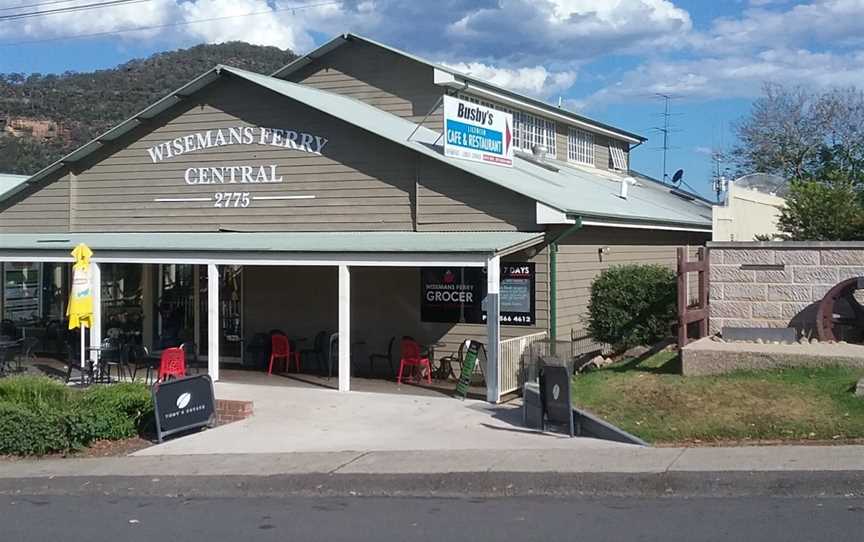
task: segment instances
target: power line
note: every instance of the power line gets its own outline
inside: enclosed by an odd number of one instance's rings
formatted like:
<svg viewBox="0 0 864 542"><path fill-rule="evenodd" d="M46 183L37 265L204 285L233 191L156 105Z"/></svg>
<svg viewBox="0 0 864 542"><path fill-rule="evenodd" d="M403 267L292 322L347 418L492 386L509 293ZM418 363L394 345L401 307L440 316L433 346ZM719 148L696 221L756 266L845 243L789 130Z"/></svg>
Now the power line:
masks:
<svg viewBox="0 0 864 542"><path fill-rule="evenodd" d="M6 15L0 15L0 21L6 21L50 15L80 11L86 11L119 5L149 2L153 0L108 0L108 1L79 5L62 7L48 10L36 11Z"/></svg>
<svg viewBox="0 0 864 542"><path fill-rule="evenodd" d="M177 27L194 24L245 17L269 14L288 11L300 11L320 7L341 4L342 2L338 0L281 8L277 8L263 11L234 15L216 17L156 25L146 26L110 31L82 34L16 42L0 43L0 47L16 46L61 41L99 37L133 32Z"/></svg>
<svg viewBox="0 0 864 542"><path fill-rule="evenodd" d="M6 11L36 7L66 3L73 2L77 0L55 0L51 1L29 4L21 4L14 6L8 7L4 7L0 8L0 11Z"/></svg>

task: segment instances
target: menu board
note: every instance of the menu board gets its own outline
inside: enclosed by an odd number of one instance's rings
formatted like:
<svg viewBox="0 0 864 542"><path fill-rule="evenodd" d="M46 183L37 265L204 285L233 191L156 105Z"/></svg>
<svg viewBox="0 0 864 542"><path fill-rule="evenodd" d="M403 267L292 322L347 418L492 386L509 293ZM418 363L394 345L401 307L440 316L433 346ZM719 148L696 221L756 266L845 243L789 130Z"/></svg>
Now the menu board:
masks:
<svg viewBox="0 0 864 542"><path fill-rule="evenodd" d="M501 324L522 325L535 325L535 263L521 263L501 262L501 277L499 303L500 307L500 320Z"/></svg>
<svg viewBox="0 0 864 542"><path fill-rule="evenodd" d="M483 268L422 268L421 273L421 321L426 322L459 323L486 323L486 274ZM530 262L502 262L499 302L501 324L530 326L536 324L535 305L535 264Z"/></svg>

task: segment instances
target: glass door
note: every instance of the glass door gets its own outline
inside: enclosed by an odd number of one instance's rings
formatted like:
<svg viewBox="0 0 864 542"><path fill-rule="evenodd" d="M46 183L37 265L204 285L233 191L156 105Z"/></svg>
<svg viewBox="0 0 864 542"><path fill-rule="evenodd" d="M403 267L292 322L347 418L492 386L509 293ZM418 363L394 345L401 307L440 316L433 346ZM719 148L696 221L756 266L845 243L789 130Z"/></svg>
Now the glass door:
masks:
<svg viewBox="0 0 864 542"><path fill-rule="evenodd" d="M219 333L220 361L230 363L242 363L244 338L243 333L243 266L224 265L219 267L219 283L220 287L219 298ZM208 283L206 275L206 266L199 266L199 272L198 303L200 316L198 324L201 339L199 348L202 354L206 354L207 348Z"/></svg>

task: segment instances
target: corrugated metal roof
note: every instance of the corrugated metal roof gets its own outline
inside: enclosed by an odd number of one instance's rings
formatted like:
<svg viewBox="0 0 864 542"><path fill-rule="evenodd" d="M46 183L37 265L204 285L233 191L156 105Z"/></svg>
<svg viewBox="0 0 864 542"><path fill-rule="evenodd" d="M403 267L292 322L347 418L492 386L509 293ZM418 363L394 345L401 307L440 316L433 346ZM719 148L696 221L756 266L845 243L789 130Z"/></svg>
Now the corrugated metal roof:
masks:
<svg viewBox="0 0 864 542"><path fill-rule="evenodd" d="M157 116L185 97L194 93L227 73L256 84L425 155L571 215L658 224L675 225L711 229L711 208L696 200L689 201L674 195L669 187L630 178L635 183L627 199L619 198L620 182L625 176L556 162L557 172L517 156L514 160L514 167L510 168L446 157L438 133L358 100L342 95L227 66L217 66L98 138L44 169L28 180L26 184L35 183L133 129L142 121ZM7 197L23 186L6 193Z"/></svg>
<svg viewBox="0 0 864 542"><path fill-rule="evenodd" d="M0 172L0 201L4 200L4 195L16 188L27 180L28 176L24 175L6 174Z"/></svg>
<svg viewBox="0 0 864 542"><path fill-rule="evenodd" d="M402 50L354 33L344 33L330 40L306 55L298 58L278 70L271 75L278 78L290 74L351 40L355 40L367 43L428 66L453 75L472 83L477 84L500 93L528 103L545 110L554 115L569 117L578 122L592 125L618 134L636 142L642 142L647 141L645 137L606 124L589 118L520 93L509 90L449 67L435 63Z"/></svg>
<svg viewBox="0 0 864 542"><path fill-rule="evenodd" d="M350 97L233 68L224 68L232 73L383 137L533 199L564 212L576 215L711 227L711 207L700 203L686 200L673 194L670 188L618 174L583 168L561 162L553 162L559 171L554 171L516 156L512 168L451 158L444 155L439 133ZM619 198L620 184L625 177L633 184L626 199Z"/></svg>
<svg viewBox="0 0 864 542"><path fill-rule="evenodd" d="M519 232L300 232L294 233L272 232L137 233L13 233L0 235L0 251L33 250L71 251L78 243L85 243L95 251L166 251L213 252L320 253L475 253L494 254L516 247L526 247L541 241L543 234Z"/></svg>

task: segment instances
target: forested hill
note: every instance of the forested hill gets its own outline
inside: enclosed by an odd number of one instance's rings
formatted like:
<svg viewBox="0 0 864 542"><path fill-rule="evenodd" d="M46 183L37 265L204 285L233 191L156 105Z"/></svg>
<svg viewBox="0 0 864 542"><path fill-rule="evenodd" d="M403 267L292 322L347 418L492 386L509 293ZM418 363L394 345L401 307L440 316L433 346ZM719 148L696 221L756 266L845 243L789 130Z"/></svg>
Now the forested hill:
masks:
<svg viewBox="0 0 864 542"><path fill-rule="evenodd" d="M132 60L115 68L85 73L68 72L63 74L0 74L0 173L32 174L69 152L91 140L217 64L225 64L268 75L297 57L291 52L239 42L230 42L225 44L201 45L191 48L155 54L148 58Z"/></svg>

